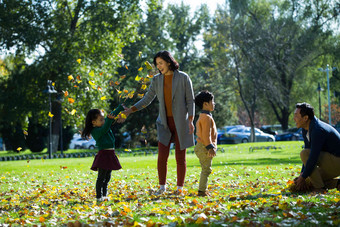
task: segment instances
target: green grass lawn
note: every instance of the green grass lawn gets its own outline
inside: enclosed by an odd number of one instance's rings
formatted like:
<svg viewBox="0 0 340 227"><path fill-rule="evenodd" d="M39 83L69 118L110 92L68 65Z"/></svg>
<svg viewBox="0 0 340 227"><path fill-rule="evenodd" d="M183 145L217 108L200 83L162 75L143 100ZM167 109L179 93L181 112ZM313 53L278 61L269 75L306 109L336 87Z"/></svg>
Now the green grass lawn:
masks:
<svg viewBox="0 0 340 227"><path fill-rule="evenodd" d="M168 224L187 225L198 225L202 224L219 225L224 223L232 225L307 225L339 225L340 193L334 189L325 194L291 194L287 188L287 182L297 176L302 166L299 158L302 142L276 142L274 143L265 143L230 145L222 145L213 161L213 172L209 180L209 191L212 196L205 198L196 197L200 170L198 159L192 152L193 148L188 149L187 160L187 170L184 195L178 196L170 193L176 189L176 166L174 154L170 155L168 166L168 194L158 197L151 194L158 189L157 168L157 155L121 155L120 159L123 169L112 173L112 177L109 186L109 200L99 205L95 201L95 194L94 187L97 174L89 169L94 157L65 159L46 159L0 162L0 224L29 225L40 224L49 226L67 224L78 222L92 224L151 226ZM249 151L249 147L262 147L274 146L278 149L262 149Z"/></svg>

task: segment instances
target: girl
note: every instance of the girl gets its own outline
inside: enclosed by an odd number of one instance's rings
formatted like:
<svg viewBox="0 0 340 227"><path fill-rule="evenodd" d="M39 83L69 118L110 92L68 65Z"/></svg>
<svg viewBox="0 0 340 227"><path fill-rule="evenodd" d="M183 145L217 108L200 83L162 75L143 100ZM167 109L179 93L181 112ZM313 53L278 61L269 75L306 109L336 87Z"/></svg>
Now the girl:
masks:
<svg viewBox="0 0 340 227"><path fill-rule="evenodd" d="M98 171L98 175L96 183L96 197L98 202L108 199L107 197L107 187L111 177L111 170L118 170L122 168L114 150L115 143L115 139L110 127L113 122L115 117L114 113L109 114L105 119L104 114L101 110L97 109L91 109L86 116L86 120L85 127L82 133L82 137L88 139L91 135L94 139L99 150L94 160L92 165L91 170Z"/></svg>

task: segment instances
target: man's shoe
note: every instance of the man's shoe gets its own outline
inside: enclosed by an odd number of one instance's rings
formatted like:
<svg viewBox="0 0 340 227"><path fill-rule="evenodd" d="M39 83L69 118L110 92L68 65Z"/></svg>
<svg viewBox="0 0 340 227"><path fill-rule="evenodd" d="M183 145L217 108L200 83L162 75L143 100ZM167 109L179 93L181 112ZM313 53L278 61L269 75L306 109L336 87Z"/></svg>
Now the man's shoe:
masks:
<svg viewBox="0 0 340 227"><path fill-rule="evenodd" d="M319 194L323 194L327 192L327 189L323 188L314 188L310 191L313 193Z"/></svg>

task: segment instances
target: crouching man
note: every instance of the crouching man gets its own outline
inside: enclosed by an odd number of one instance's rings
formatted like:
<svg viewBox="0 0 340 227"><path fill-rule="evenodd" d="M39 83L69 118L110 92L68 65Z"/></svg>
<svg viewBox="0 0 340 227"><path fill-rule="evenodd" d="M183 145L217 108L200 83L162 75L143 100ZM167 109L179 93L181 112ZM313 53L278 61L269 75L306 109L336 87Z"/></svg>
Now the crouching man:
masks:
<svg viewBox="0 0 340 227"><path fill-rule="evenodd" d="M294 118L297 128L302 128L302 132L304 140L304 150L301 151L300 155L303 165L300 176L295 181L298 191L306 191L307 188L306 179L308 177L313 186L313 191L318 192L322 192L328 189L338 188L340 191L340 180L334 179L340 175L340 134L330 125L321 121L314 116L314 109L310 104L306 103L296 103L296 109L294 113Z"/></svg>

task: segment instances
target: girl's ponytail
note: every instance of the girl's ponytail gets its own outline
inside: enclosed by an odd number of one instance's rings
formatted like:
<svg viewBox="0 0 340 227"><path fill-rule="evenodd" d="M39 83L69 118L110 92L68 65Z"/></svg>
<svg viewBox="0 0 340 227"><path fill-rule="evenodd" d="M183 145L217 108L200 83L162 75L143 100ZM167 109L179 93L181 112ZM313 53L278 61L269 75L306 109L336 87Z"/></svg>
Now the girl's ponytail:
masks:
<svg viewBox="0 0 340 227"><path fill-rule="evenodd" d="M83 131L82 132L81 137L84 139L89 139L92 131L93 127L92 121L96 120L98 116L99 115L101 114L101 110L97 109L91 109L87 114L85 122L85 127Z"/></svg>

